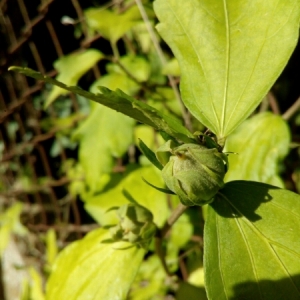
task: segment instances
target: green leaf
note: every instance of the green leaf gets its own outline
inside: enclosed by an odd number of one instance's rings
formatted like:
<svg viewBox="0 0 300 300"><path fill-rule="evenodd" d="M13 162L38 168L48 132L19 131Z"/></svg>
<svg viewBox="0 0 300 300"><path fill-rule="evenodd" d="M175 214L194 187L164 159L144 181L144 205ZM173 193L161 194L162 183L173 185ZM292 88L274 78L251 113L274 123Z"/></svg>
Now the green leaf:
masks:
<svg viewBox="0 0 300 300"><path fill-rule="evenodd" d="M254 110L270 88L283 69L297 43L299 27L300 5L299 0L225 0L221 1L201 0L189 0L185 1L169 0L156 0L154 5L155 11L161 23L156 27L161 35L170 46L179 62L181 73L181 90L184 103L194 116L220 138L226 137Z"/></svg>
<svg viewBox="0 0 300 300"><path fill-rule="evenodd" d="M188 278L188 282L193 285L199 287L205 287L204 276L204 270L202 265L201 267L199 267L190 273Z"/></svg>
<svg viewBox="0 0 300 300"><path fill-rule="evenodd" d="M278 162L282 160L287 155L289 150L290 136L289 128L285 121L279 116L269 113L261 113L246 121L232 134L227 138L224 152L235 152L238 154L229 154L228 158L229 162L229 170L225 177L225 182L236 180L249 180L262 182L282 187L284 186L282 181L278 174Z"/></svg>
<svg viewBox="0 0 300 300"><path fill-rule="evenodd" d="M172 243L175 247L180 248L184 247L190 240L193 234L193 226L187 214L184 214L180 216L180 217L172 227L172 229L170 235L170 243Z"/></svg>
<svg viewBox="0 0 300 300"><path fill-rule="evenodd" d="M68 86L54 79L34 71L28 68L10 67L9 70L16 71L30 77L47 82L87 98L124 114L140 122L151 126L159 130L161 130L182 141L187 142L195 142L193 135L174 117L160 112L152 107L127 95L119 90L114 92L102 87L101 90L102 94L95 94L85 91L78 87L74 86Z"/></svg>
<svg viewBox="0 0 300 300"><path fill-rule="evenodd" d="M179 76L180 76L180 68L177 59L173 58L164 65L162 69L162 74L166 75Z"/></svg>
<svg viewBox="0 0 300 300"><path fill-rule="evenodd" d="M147 179L142 178L145 183L156 190L166 194L175 195L175 193L168 189L162 188L160 188L152 184L146 180Z"/></svg>
<svg viewBox="0 0 300 300"><path fill-rule="evenodd" d="M111 74L104 75L99 78L94 82L90 88L90 92L97 94L99 93L99 86L103 86L109 88L109 89L114 91L118 89L119 89L130 95L134 95L138 92L140 88L138 84L132 80L127 76L123 74L117 73L109 73Z"/></svg>
<svg viewBox="0 0 300 300"><path fill-rule="evenodd" d="M70 300L85 299L126 299L126 296L135 277L139 267L143 259L145 252L142 248L128 247L129 243L120 242L109 244L100 242L103 240L109 238L108 232L101 228L93 231L87 235L84 239L73 243L64 249L59 255L55 263L46 287L46 300L66 299ZM124 251L119 249L127 247Z"/></svg>
<svg viewBox="0 0 300 300"><path fill-rule="evenodd" d="M194 300L207 300L207 298L206 293L204 288L194 286L186 282L182 282L179 286L179 288L176 294L176 299L179 300L187 300L185 299Z"/></svg>
<svg viewBox="0 0 300 300"><path fill-rule="evenodd" d="M36 271L33 267L30 267L29 270L29 274L31 279L30 286L30 294L29 299L36 300L44 300L45 298L45 294L44 296L43 289L42 278L41 274Z"/></svg>
<svg viewBox="0 0 300 300"><path fill-rule="evenodd" d="M101 177L105 173L110 173L114 164L114 157L122 157L127 151L129 146L133 141L133 134L134 120L103 106L98 106L94 108L94 109L89 117L84 121L81 124L74 133L73 138L79 141L79 161L83 168L85 175L85 179L92 192L97 191Z"/></svg>
<svg viewBox="0 0 300 300"><path fill-rule="evenodd" d="M60 73L56 76L56 80L60 81L67 85L76 85L79 79L101 59L105 56L99 51L95 49L88 49L83 52L67 55L60 58L54 62L54 68ZM57 86L54 86L47 98L43 108L47 108L58 96L67 94L68 91Z"/></svg>
<svg viewBox="0 0 300 300"><path fill-rule="evenodd" d="M167 291L166 275L159 258L157 255L152 255L143 261L131 288L128 299L131 300L143 300L148 299L154 300L165 299L165 295ZM141 283L144 282L148 284L142 285Z"/></svg>
<svg viewBox="0 0 300 300"><path fill-rule="evenodd" d="M137 6L133 6L122 14L118 14L114 12L107 9L99 8L90 8L84 11L85 20L87 21L87 25L93 30L99 32L104 38L109 40L114 43L119 39L129 30L135 25L136 25L141 18L138 7Z"/></svg>
<svg viewBox="0 0 300 300"><path fill-rule="evenodd" d="M148 148L146 144L140 139L139 142L139 147L142 152L148 159L152 164L160 170L164 169L163 168L163 166L161 164L157 159L155 154L152 150Z"/></svg>
<svg viewBox="0 0 300 300"><path fill-rule="evenodd" d="M151 73L151 67L149 63L144 57L133 55L125 55L120 58L119 63L120 64L108 64L106 68L108 73L114 72L125 75L128 78L127 72L131 74L138 82L144 82L148 80ZM121 86L119 88L122 90Z"/></svg>
<svg viewBox="0 0 300 300"><path fill-rule="evenodd" d="M280 189L270 185L248 181L234 181L226 184L216 199L208 208L208 214L205 226L204 262L207 294L209 299L241 299L245 300L260 299L269 300L300 299L300 241L299 237L300 227L300 196L292 192Z"/></svg>
<svg viewBox="0 0 300 300"><path fill-rule="evenodd" d="M154 217L154 221L158 226L162 226L166 220L169 214L169 211L167 203L166 195L154 189L143 182L142 177L143 177L150 181L154 184L160 186L164 184L159 171L153 166L146 166L148 167L139 168L127 174L118 182L113 182L113 178L111 178L112 187L104 188L104 192L94 195L89 195L84 198L85 204L85 208L93 217L96 220L102 225L116 224L118 221L115 212L106 212L111 207L116 206L120 206L124 204L128 204L128 201L124 195L122 190L126 189L130 194L138 203L140 205L145 207L151 211Z"/></svg>

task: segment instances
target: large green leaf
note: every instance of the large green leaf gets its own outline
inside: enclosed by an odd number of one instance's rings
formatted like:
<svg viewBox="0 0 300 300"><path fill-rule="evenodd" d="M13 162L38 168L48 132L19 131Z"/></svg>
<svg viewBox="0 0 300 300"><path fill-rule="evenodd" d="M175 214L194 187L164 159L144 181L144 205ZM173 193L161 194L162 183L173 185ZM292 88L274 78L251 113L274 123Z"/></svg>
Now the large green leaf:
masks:
<svg viewBox="0 0 300 300"><path fill-rule="evenodd" d="M225 151L237 152L234 154L229 154L228 158L229 162L229 170L225 177L225 181L240 180L250 180L262 182L278 186L283 188L283 183L281 179L278 175L278 162L286 156L289 150L290 136L290 132L287 124L281 117L270 113L262 113L244 122L234 133L230 135L226 141Z"/></svg>
<svg viewBox="0 0 300 300"><path fill-rule="evenodd" d="M82 52L72 54L64 56L60 58L54 62L54 67L59 73L56 78L57 80L62 82L67 85L76 85L79 79L91 68L101 59L105 56L99 51L95 49L89 49ZM63 95L68 93L68 91L57 86L54 86L47 98L47 99L44 105L47 108L58 96Z"/></svg>
<svg viewBox="0 0 300 300"><path fill-rule="evenodd" d="M85 208L93 217L96 220L102 225L107 225L119 222L118 221L115 211L107 212L111 207L120 206L129 202L123 194L124 189L129 192L132 197L141 205L149 209L152 213L154 217L154 222L159 226L163 225L169 215L169 211L167 203L167 198L165 194L160 192L146 184L141 178L144 178L156 186L164 186L164 183L160 175L160 172L153 166L148 166L140 168L126 174L120 181L114 180L114 177L110 178L110 186L104 189L104 191L95 195L88 195L84 196Z"/></svg>
<svg viewBox="0 0 300 300"><path fill-rule="evenodd" d="M300 196L292 192L280 189L270 185L248 181L234 181L226 184L214 202L208 207L208 214L205 226L205 250L204 261L207 293L209 299L215 300L230 299L257 300L261 299L268 300L293 300L300 299L300 240L299 236L300 228Z"/></svg>
<svg viewBox="0 0 300 300"><path fill-rule="evenodd" d="M122 157L127 151L129 146L133 141L133 134L134 120L111 109L104 106L97 105L87 119L83 121L76 131L74 133L73 138L79 141L79 162L82 166L85 174L85 179L92 192L97 191L101 176L105 173L110 173L114 164L114 160L113 157Z"/></svg>
<svg viewBox="0 0 300 300"><path fill-rule="evenodd" d="M66 299L71 300L112 299L116 299L120 300L125 299L134 278L143 259L145 252L142 248L129 247L131 244L123 242L109 244L100 242L110 237L104 229L97 229L87 235L84 239L74 242L62 251L59 255L54 265L46 287L46 300L53 300Z"/></svg>
<svg viewBox="0 0 300 300"><path fill-rule="evenodd" d="M101 90L102 94L95 94L85 91L78 87L74 86L68 86L50 77L46 76L27 68L14 67L10 67L9 70L16 71L39 80L42 80L92 100L122 113L140 122L151 126L159 130L164 131L180 140L187 142L194 142L194 136L182 125L178 119L170 115L161 112L143 102L138 101L119 90L114 92L102 87Z"/></svg>
<svg viewBox="0 0 300 300"><path fill-rule="evenodd" d="M184 1L170 0L156 0L154 7L157 15L161 23L157 27L159 32L172 49L176 58L178 59L181 71L181 90L184 103L194 116L221 138L225 137L235 129L256 107L270 88L286 64L297 42L299 26L300 2L296 0L225 0L221 1L201 0L188 0Z"/></svg>

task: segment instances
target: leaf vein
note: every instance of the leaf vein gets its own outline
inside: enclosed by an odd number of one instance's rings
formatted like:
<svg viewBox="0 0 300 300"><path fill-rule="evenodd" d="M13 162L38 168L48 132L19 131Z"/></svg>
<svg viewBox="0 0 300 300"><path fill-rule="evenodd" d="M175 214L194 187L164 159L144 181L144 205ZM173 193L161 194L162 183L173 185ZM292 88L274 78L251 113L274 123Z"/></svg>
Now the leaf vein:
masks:
<svg viewBox="0 0 300 300"><path fill-rule="evenodd" d="M262 52L267 39L267 33L271 25L271 23L269 20L269 25L265 32L265 37L257 56L255 63L254 62L253 67L246 83L240 95L240 96L236 102L233 109L232 108L231 114L230 114L226 125L225 128L229 126L228 125L237 108L248 85L253 75L258 61L260 57L261 52ZM249 109L248 109L244 111L243 116L244 117L240 119L244 119L245 116L248 115ZM275 11L279 3L279 0L278 0L274 9ZM252 110L251 106L250 109Z"/></svg>

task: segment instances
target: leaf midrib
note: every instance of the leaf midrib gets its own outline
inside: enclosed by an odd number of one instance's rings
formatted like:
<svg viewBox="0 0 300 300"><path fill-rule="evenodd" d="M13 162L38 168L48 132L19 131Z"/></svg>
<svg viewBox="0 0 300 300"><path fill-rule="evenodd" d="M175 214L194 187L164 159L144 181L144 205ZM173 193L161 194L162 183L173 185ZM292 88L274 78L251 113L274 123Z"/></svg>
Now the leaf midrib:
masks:
<svg viewBox="0 0 300 300"><path fill-rule="evenodd" d="M263 42L259 51L256 60L254 65L253 63L253 67L249 76L247 82L244 86L244 88L241 93L240 96L236 102L233 109L232 108L231 114L230 114L226 125L224 129L225 132L225 130L229 125L232 117L243 96L252 77L261 53L263 49L267 39L267 34L271 25L271 20L272 20L271 16L272 16L274 11L276 10L280 0L278 0L274 9L270 14L269 21L269 26L266 28L264 42ZM249 115L247 114L249 109L244 111L243 117L244 119L244 116ZM225 1L227 0L223 0Z"/></svg>
<svg viewBox="0 0 300 300"><path fill-rule="evenodd" d="M186 32L185 28L173 9L169 3L168 1L168 5L170 10L174 16L178 24L179 24L186 36L189 41L196 56L203 72L204 77L207 84L208 89L211 101L210 101L215 118L218 125L217 127L220 127L219 119L217 115L216 109L214 105L211 89L209 83L202 60L198 53L191 37L187 31ZM194 93L194 89L192 89L193 96L194 102L198 108L199 111L202 111L196 96ZM206 12L209 16L218 21L215 17L212 17L210 13L202 7L201 8L202 10ZM222 0L225 1L227 0Z"/></svg>
<svg viewBox="0 0 300 300"><path fill-rule="evenodd" d="M222 107L221 127L220 130L221 137L225 136L224 135L225 125L225 120L226 108L228 92L229 74L230 51L230 32L229 21L229 17L226 0L223 0L224 13L226 30L226 76L224 86L223 102Z"/></svg>

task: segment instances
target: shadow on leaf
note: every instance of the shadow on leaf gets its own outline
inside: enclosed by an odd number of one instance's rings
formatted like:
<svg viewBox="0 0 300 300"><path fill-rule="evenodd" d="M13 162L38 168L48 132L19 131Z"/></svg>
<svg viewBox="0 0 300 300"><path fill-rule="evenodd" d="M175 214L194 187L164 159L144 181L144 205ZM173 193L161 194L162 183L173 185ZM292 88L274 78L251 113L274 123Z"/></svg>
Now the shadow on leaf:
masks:
<svg viewBox="0 0 300 300"><path fill-rule="evenodd" d="M261 280L257 282L251 281L238 284L233 287L234 295L228 299L233 300L251 300L255 299L260 300L262 299L267 300L300 300L300 275L295 275L288 278L284 278L279 280Z"/></svg>
<svg viewBox="0 0 300 300"><path fill-rule="evenodd" d="M272 196L270 195L269 191L273 189L278 189L277 187L262 183L258 182L248 181L233 181L226 184L223 189L219 191L214 201L211 205L218 214L224 217L229 218L235 218L244 217L253 222L260 220L262 217L255 212L261 204L268 202L272 200Z"/></svg>

